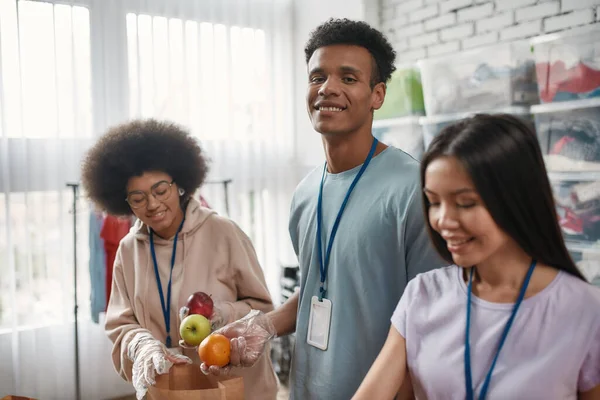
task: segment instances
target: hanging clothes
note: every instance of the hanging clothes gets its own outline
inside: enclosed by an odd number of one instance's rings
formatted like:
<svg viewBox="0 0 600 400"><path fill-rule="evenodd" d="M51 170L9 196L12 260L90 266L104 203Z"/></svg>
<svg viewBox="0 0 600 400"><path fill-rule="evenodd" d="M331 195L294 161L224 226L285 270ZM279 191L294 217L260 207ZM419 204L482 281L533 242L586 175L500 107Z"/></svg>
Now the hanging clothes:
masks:
<svg viewBox="0 0 600 400"><path fill-rule="evenodd" d="M104 243L100 235L103 224L104 217L101 213L91 210L89 217L89 246L90 252L89 267L91 287L90 301L91 307L91 317L94 323L99 323L99 314L105 311L107 302L106 291L106 261Z"/></svg>
<svg viewBox="0 0 600 400"><path fill-rule="evenodd" d="M199 199L201 206L207 208L211 208L207 201L206 200L202 195L199 195Z"/></svg>
<svg viewBox="0 0 600 400"><path fill-rule="evenodd" d="M104 247L106 258L106 269L105 292L106 294L104 307L105 311L110 298L112 282L113 268L115 258L118 247L121 240L129 231L131 227L131 223L130 219L120 218L108 215L105 219L101 231L101 237L104 241Z"/></svg>

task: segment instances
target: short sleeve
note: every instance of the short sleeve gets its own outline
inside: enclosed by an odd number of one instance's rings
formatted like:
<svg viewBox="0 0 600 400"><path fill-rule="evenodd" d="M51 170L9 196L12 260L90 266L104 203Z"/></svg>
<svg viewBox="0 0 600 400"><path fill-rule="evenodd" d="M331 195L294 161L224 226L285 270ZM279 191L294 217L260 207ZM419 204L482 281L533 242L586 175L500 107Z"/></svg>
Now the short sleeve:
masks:
<svg viewBox="0 0 600 400"><path fill-rule="evenodd" d="M391 319L391 323L402 336L406 339L406 334L407 316L409 308L411 304L414 300L414 296L419 284L420 277L418 276L412 280L408 283L404 292L401 298L396 307Z"/></svg>
<svg viewBox="0 0 600 400"><path fill-rule="evenodd" d="M290 209L290 217L288 223L288 230L292 244L296 257L300 257L299 256L298 229L299 217L296 213L296 192L294 192L291 202Z"/></svg>
<svg viewBox="0 0 600 400"><path fill-rule="evenodd" d="M402 224L404 243L407 280L412 280L416 275L448 265L439 255L434 248L426 229L427 225L420 200L420 190L414 189L406 206L405 213L405 224Z"/></svg>
<svg viewBox="0 0 600 400"><path fill-rule="evenodd" d="M578 392L586 392L600 385L600 326L598 326L595 333L590 347L579 374L578 387Z"/></svg>

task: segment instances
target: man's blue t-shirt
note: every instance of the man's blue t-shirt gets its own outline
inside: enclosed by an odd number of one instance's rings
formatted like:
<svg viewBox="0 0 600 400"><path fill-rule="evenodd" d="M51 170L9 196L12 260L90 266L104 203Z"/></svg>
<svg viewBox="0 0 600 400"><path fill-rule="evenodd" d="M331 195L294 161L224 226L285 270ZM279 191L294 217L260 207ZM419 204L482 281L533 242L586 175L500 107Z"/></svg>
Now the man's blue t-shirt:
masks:
<svg viewBox="0 0 600 400"><path fill-rule="evenodd" d="M419 163L401 150L389 147L373 158L352 193L342 217L332 248L326 283L327 297L332 303L331 323L328 348L324 351L307 344L308 326L311 298L318 295L320 278L316 232L317 201L323 166L316 168L297 187L292 202L289 228L292 242L299 261L301 276L300 296L296 330L296 342L292 365L291 399L349 400L356 391L385 342L390 326L390 319L408 281L417 274L445 265L430 244L422 211L419 177ZM326 174L323 192L323 253L326 248L334 222L347 191L361 166L337 174Z"/></svg>

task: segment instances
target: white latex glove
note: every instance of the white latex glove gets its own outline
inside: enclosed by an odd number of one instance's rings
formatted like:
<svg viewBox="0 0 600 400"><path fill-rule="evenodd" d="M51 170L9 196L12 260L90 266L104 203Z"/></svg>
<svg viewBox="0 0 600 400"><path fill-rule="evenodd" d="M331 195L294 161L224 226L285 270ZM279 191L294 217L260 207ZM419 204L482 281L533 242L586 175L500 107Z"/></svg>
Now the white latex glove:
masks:
<svg viewBox="0 0 600 400"><path fill-rule="evenodd" d="M239 320L235 321L212 333L213 334L221 334L230 339L231 352L230 355L230 362L226 367L208 366L202 362L201 369L204 374L221 375L225 375L229 373L232 367L250 367L254 365L262 355L268 342L276 336L276 331L274 326L269 317L259 310L253 310L244 317Z"/></svg>
<svg viewBox="0 0 600 400"><path fill-rule="evenodd" d="M132 373L132 381L136 394L137 399L140 400L146 395L148 388L156 383L155 378L156 374L166 374L173 364L190 364L193 362L188 357L174 353L168 349L164 344L157 340L148 332L140 332L135 335L128 346L128 357L133 362Z"/></svg>

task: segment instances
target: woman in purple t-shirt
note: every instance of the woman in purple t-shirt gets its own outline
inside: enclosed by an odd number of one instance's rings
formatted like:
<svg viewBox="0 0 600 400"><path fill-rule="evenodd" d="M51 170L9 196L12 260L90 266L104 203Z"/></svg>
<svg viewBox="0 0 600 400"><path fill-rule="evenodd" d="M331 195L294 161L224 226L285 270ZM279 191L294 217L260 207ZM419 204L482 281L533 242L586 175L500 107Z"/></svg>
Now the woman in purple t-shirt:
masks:
<svg viewBox="0 0 600 400"><path fill-rule="evenodd" d="M416 399L528 399L600 399L600 289L587 283L569 255L556 217L555 206L541 151L534 132L523 122L509 115L477 115L444 129L432 142L422 161L421 170L424 206L431 238L440 254L453 265L419 275L409 283L396 309L387 341L354 398L359 399L392 399L398 391L409 396L412 390Z"/></svg>

